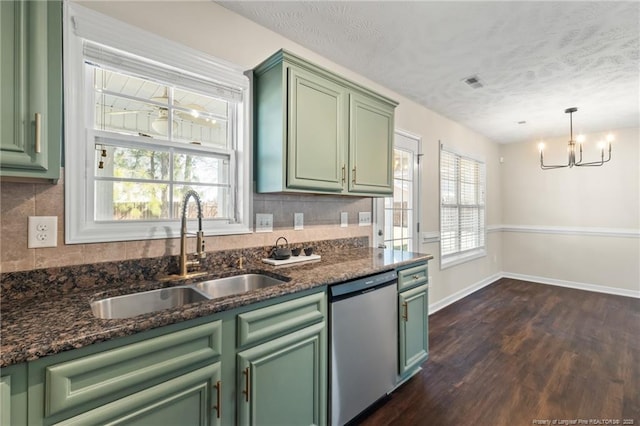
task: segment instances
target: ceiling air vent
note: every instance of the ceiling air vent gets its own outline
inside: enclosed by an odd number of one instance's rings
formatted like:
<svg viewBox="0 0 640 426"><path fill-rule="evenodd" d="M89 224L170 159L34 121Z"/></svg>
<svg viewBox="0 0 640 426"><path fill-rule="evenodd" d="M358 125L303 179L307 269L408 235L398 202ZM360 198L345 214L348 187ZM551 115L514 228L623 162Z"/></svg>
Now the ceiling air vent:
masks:
<svg viewBox="0 0 640 426"><path fill-rule="evenodd" d="M466 78L462 81L474 89L477 89L483 87L483 84L482 84L477 76L471 76Z"/></svg>

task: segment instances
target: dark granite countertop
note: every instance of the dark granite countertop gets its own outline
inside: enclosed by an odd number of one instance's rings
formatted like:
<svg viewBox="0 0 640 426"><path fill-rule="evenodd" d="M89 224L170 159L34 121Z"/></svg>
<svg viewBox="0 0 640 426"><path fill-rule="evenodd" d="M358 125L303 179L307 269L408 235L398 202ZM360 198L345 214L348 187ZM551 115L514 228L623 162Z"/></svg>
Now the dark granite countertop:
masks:
<svg viewBox="0 0 640 426"><path fill-rule="evenodd" d="M0 367L33 360L65 351L171 324L224 311L281 296L393 269L405 264L432 259L432 255L368 248L356 248L323 253L320 261L277 268L255 260L246 261L242 269L226 266L217 267L215 272L199 278L195 281L245 273L261 272L283 276L290 280L284 284L252 291L243 294L215 299L125 319L99 319L93 316L89 305L90 301L100 298L184 284L186 281L163 281L155 280L115 283L111 283L107 288L103 285L77 287L65 292L35 292L26 297L8 297L3 293L1 309L0 336Z"/></svg>

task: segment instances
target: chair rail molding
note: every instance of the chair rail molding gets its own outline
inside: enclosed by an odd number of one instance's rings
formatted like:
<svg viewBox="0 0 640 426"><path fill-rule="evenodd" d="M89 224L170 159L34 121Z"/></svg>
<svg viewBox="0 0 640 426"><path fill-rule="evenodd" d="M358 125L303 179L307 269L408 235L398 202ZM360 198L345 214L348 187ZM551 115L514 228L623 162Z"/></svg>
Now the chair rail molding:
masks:
<svg viewBox="0 0 640 426"><path fill-rule="evenodd" d="M553 226L539 225L514 225L505 224L492 226L489 232L496 231L506 232L527 233L552 234L587 236L615 237L628 238L640 238L640 229L628 228L614 228L592 227Z"/></svg>

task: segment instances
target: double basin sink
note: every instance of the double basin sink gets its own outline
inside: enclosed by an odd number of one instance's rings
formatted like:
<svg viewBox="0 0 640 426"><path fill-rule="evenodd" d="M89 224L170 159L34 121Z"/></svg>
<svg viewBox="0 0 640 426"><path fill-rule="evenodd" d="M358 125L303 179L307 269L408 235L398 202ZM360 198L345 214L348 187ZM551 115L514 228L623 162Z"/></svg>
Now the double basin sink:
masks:
<svg viewBox="0 0 640 426"><path fill-rule="evenodd" d="M242 294L252 290L269 287L285 283L286 281L262 274L245 274L205 281L189 285L185 285L135 293L96 300L90 303L93 314L98 318L104 319L127 318L142 314L155 312L166 309L179 307L188 304L210 300L232 295Z"/></svg>

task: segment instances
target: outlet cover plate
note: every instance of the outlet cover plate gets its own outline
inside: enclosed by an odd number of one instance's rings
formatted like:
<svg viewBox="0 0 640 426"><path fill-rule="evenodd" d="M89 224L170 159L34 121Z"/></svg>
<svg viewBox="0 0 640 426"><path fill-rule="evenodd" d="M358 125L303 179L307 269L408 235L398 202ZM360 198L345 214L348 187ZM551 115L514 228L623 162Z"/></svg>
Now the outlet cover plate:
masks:
<svg viewBox="0 0 640 426"><path fill-rule="evenodd" d="M28 216L28 248L57 247L57 216Z"/></svg>
<svg viewBox="0 0 640 426"><path fill-rule="evenodd" d="M359 212L359 226L367 226L371 225L371 212Z"/></svg>
<svg viewBox="0 0 640 426"><path fill-rule="evenodd" d="M341 212L340 215L340 221L341 219L340 226L343 227L347 227L348 225L348 212Z"/></svg>
<svg viewBox="0 0 640 426"><path fill-rule="evenodd" d="M255 232L260 233L273 232L273 214L261 214L256 214L255 227Z"/></svg>
<svg viewBox="0 0 640 426"><path fill-rule="evenodd" d="M304 228L304 214L302 213L294 213L294 230L303 230Z"/></svg>

